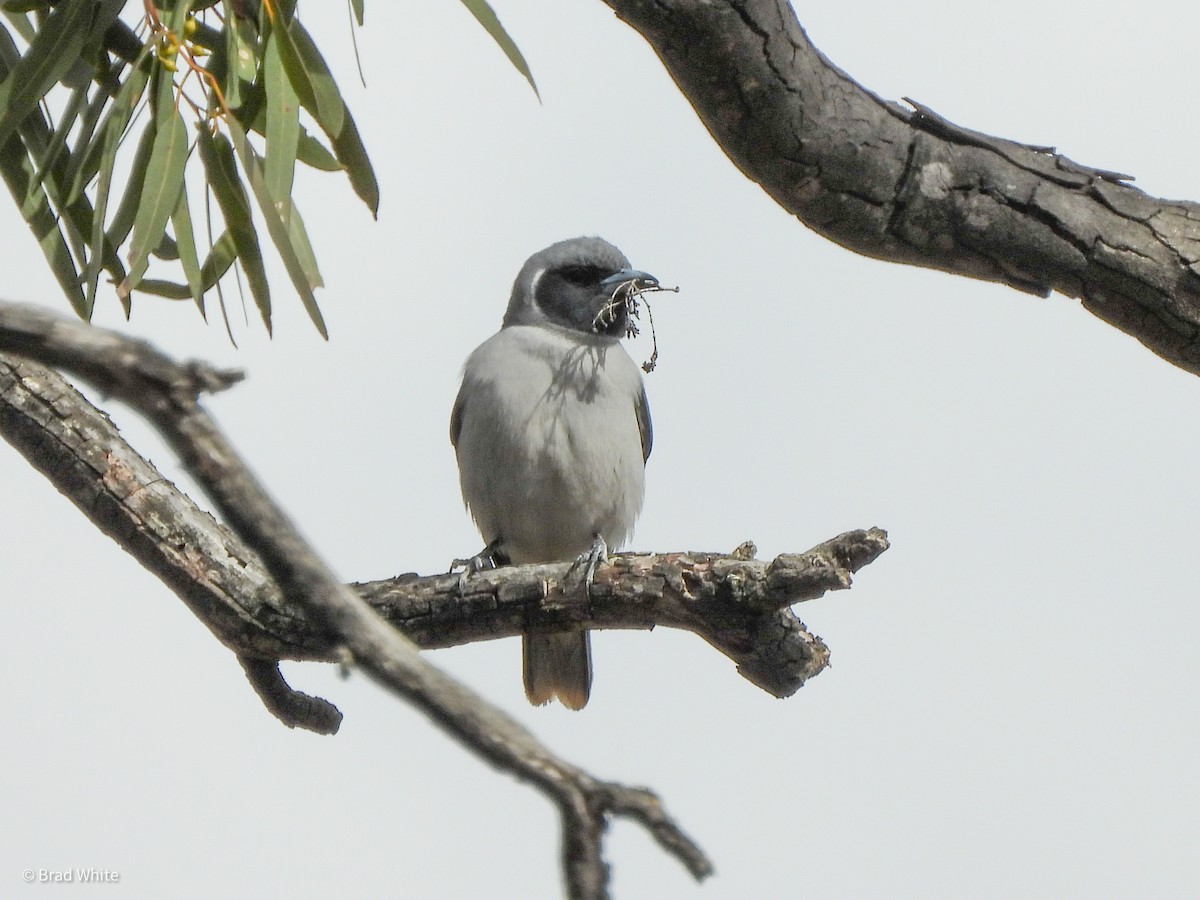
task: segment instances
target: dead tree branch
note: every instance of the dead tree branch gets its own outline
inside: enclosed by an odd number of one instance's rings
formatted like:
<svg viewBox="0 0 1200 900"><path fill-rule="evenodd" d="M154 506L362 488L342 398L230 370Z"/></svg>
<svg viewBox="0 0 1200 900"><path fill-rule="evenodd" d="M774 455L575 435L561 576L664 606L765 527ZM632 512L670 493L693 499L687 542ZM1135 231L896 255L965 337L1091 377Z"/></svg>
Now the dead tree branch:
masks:
<svg viewBox="0 0 1200 900"><path fill-rule="evenodd" d="M592 629L650 629L660 625L691 631L730 658L744 677L775 696L788 697L828 665L829 649L819 637L809 632L790 607L850 586L852 574L878 557L889 545L881 528L844 533L803 553L782 555L769 562L733 555L707 553L617 554L596 574L591 602L585 607L573 601L574 594L565 588L570 563L524 566L483 572L471 579L467 595L459 594L456 577L407 576L352 586L386 619L402 629L422 647L438 647L519 634L537 627L558 630L575 625Z"/></svg>
<svg viewBox="0 0 1200 900"><path fill-rule="evenodd" d="M839 244L864 255L1000 283L1045 297L1053 290L1080 300L1087 310L1134 337L1175 366L1200 375L1200 204L1155 199L1127 184L1128 176L1077 164L1050 148L1023 144L955 126L920 104L888 102L859 85L813 47L787 0L606 0L607 4L649 42L718 144L738 167L806 225Z"/></svg>
<svg viewBox="0 0 1200 900"><path fill-rule="evenodd" d="M886 534L873 529L842 534L802 554L786 554L769 563L750 558L752 553L619 554L597 574L591 603L583 609L564 586L569 563L511 567L478 574L468 583L469 593L461 594L456 576L408 574L352 587L376 612L425 650L512 636L531 628L582 625L596 629L650 629L661 625L691 631L731 658L745 677L776 696L788 696L827 665L830 652L820 638L808 632L789 607L850 585L851 575L887 549ZM269 708L288 724L326 732L335 713L318 710L310 723L304 713L313 709L314 697L286 698L275 660L339 661L338 641L300 605L277 588L256 553L199 507L123 440L110 420L53 373L28 362L12 362L5 369L1 431L100 528L176 592L219 640L241 657L249 677ZM0 343L4 337L12 308L0 307ZM43 311L17 308L18 315L58 319ZM65 329L88 328L66 319Z"/></svg>
<svg viewBox="0 0 1200 900"><path fill-rule="evenodd" d="M261 486L201 406L197 395L208 385L198 366L180 366L147 344L31 308L0 305L0 350L47 361L80 375L144 415L159 429L241 538L260 559L278 589L327 635L325 643L341 652L384 687L421 709L431 720L493 766L537 787L555 803L563 818L562 866L570 898L607 898L608 869L600 853L609 815L628 815L647 826L661 846L701 879L712 871L706 856L661 809L661 801L649 792L599 780L551 752L516 721L420 658L414 644L385 622L350 588L339 583ZM105 416L96 409L85 423L73 414L88 402L55 374L35 363L0 355L0 431L38 468L63 463L51 479L88 513L85 495L102 508L116 501L107 530L130 552L156 541L136 534L124 501L144 488L125 479L138 462L101 444L100 454L81 462L77 446L90 444ZM242 657L259 660L246 665L247 675L271 709L318 731L336 727L336 712L291 692L260 660L278 659L239 650ZM174 560L155 560L152 570L174 588L194 546ZM188 593L190 585L179 585L193 610L204 608L219 592ZM256 625L250 628L251 641L268 632ZM236 627L223 633L228 644L237 633Z"/></svg>

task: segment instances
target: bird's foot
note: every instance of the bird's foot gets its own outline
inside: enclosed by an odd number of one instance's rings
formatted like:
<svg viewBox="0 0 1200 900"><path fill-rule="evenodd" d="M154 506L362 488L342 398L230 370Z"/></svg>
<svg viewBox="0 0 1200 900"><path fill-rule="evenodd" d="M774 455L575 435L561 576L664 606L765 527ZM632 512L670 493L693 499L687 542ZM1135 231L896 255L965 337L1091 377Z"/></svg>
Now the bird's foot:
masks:
<svg viewBox="0 0 1200 900"><path fill-rule="evenodd" d="M590 601L593 581L596 568L602 563L608 561L608 548L606 540L597 532L593 537L593 543L589 549L577 557L567 573L566 579L571 582L573 575L580 580L575 582L575 587L582 587L586 599ZM576 574L581 568L582 572Z"/></svg>
<svg viewBox="0 0 1200 900"><path fill-rule="evenodd" d="M486 546L477 554L472 557L452 560L449 574L453 574L456 570L461 568L458 579L458 590L461 594L466 592L468 579L472 576L489 569L494 569L505 562L498 550L499 538Z"/></svg>

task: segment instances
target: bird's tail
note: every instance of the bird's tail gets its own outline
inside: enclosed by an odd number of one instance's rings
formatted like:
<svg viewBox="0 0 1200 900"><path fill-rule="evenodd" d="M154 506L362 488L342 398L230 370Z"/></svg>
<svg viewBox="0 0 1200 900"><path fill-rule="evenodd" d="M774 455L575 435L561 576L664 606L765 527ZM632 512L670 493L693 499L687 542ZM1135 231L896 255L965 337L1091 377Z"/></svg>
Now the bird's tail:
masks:
<svg viewBox="0 0 1200 900"><path fill-rule="evenodd" d="M526 634L522 638L523 672L524 685L527 698L534 705L544 705L556 697L567 707L574 710L581 710L588 702L592 678L590 634L585 630Z"/></svg>

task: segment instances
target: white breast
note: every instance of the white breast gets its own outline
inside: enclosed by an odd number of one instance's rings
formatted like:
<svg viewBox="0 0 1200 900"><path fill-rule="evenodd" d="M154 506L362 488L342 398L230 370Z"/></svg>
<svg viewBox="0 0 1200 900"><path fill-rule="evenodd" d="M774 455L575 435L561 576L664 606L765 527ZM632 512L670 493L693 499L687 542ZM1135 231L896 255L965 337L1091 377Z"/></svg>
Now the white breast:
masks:
<svg viewBox="0 0 1200 900"><path fill-rule="evenodd" d="M500 538L502 551L515 563L567 560L589 549L597 532L615 549L629 537L644 497L644 462L636 410L642 390L640 371L617 341L544 326L509 326L485 342L467 359L461 393L461 422L456 444L463 498L487 542Z"/></svg>

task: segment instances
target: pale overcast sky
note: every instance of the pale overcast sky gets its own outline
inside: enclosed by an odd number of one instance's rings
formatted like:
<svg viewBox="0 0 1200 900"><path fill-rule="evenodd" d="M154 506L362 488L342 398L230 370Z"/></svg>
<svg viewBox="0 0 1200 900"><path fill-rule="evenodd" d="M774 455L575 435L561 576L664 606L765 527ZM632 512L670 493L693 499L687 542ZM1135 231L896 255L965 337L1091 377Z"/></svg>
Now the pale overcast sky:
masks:
<svg viewBox="0 0 1200 900"><path fill-rule="evenodd" d="M461 503L447 425L462 360L499 325L513 277L528 254L562 237L600 233L681 293L655 299L660 365L646 380L657 433L636 550L730 549L752 537L764 558L805 549L848 528L887 527L894 547L861 573L853 590L806 604L798 613L832 647L834 666L787 701L766 696L698 638L674 632L596 634L594 699L583 714L526 706L513 639L430 655L597 776L650 785L714 860L718 874L699 887L636 826L617 824L607 844L616 898L1186 898L1200 886L1197 541L1200 384L1058 295L1042 301L1001 287L860 258L808 232L726 161L643 41L597 0L493 0L538 77L542 104L456 1L369 4L358 40L369 89L358 87L343 3L302 3L302 15L334 64L378 171L384 200L376 223L336 175L305 176L297 190L328 285L320 294L332 341L319 340L276 266L276 335L269 341L253 317L238 328L240 350L188 305L142 300L127 327L106 295L97 321L148 337L170 353L246 368L248 381L209 405L258 471L346 581L439 570L480 543ZM557 816L540 795L492 771L363 678L313 664L285 667L293 685L334 700L347 716L336 738L288 731L264 710L232 657L172 594L88 523L6 445L0 445L6 727L0 781L0 896L251 897L555 898L560 892ZM1149 193L1200 200L1195 2L1128 4L1012 0L1001 7L915 0L906 4L804 3L800 16L814 42L838 65L885 98L913 97L964 126L1059 149L1085 164L1132 173ZM67 309L16 209L0 203L7 297ZM22 885L24 868L104 867L121 873L117 887ZM111 411L131 440L172 476L177 462L125 409Z"/></svg>

